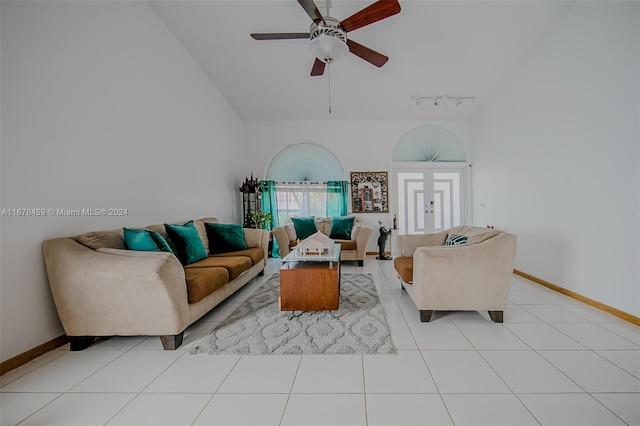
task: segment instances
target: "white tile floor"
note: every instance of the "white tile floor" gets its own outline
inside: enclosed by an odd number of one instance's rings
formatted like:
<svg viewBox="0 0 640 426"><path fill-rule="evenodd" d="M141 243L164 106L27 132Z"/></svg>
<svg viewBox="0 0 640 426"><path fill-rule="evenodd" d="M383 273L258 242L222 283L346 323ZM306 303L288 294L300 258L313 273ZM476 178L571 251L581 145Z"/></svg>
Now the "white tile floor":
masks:
<svg viewBox="0 0 640 426"><path fill-rule="evenodd" d="M430 323L420 323L416 307L400 288L391 263L368 258L364 267L343 263L343 273L366 272L374 276L398 354L392 355L238 356L188 355L188 350L267 278L258 278L187 330L183 346L175 351L163 351L158 337L122 337L105 340L80 353L61 348L0 377L0 425L18 425L341 425L640 425L640 328L514 275L503 325L490 322L486 313L454 312L440 314ZM272 260L267 276L275 271L279 262Z"/></svg>

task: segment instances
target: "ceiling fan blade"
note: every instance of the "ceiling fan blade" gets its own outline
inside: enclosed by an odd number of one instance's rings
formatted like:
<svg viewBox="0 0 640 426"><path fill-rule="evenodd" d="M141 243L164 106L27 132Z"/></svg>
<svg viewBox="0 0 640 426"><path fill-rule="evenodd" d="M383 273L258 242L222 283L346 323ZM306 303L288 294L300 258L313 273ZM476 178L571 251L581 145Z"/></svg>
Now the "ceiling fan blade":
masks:
<svg viewBox="0 0 640 426"><path fill-rule="evenodd" d="M311 71L311 76L319 76L323 74L324 72L325 67L325 63L320 60L316 58Z"/></svg>
<svg viewBox="0 0 640 426"><path fill-rule="evenodd" d="M358 43L348 38L347 42L350 52L370 63L378 67L381 67L390 59L386 56L381 54Z"/></svg>
<svg viewBox="0 0 640 426"><path fill-rule="evenodd" d="M250 36L256 40L271 40L292 39L308 39L311 35L308 33L254 33Z"/></svg>
<svg viewBox="0 0 640 426"><path fill-rule="evenodd" d="M374 3L342 21L340 24L346 32L349 32L394 15L400 12L401 8L397 0L379 0Z"/></svg>
<svg viewBox="0 0 640 426"><path fill-rule="evenodd" d="M313 0L298 0L298 2L304 9L311 19L316 23L323 21L323 16L317 8Z"/></svg>

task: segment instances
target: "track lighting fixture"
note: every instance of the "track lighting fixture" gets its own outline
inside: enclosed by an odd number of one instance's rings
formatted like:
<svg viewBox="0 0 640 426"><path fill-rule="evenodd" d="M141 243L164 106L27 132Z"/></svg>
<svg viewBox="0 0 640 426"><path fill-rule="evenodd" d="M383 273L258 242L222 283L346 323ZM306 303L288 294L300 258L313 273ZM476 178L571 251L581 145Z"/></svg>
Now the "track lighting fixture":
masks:
<svg viewBox="0 0 640 426"><path fill-rule="evenodd" d="M463 101L472 100L476 97L468 96L458 96L440 95L438 96L414 96L410 98L415 102L416 106L420 106L423 101L431 101L435 107L446 106L450 104L454 104L457 108L463 105Z"/></svg>

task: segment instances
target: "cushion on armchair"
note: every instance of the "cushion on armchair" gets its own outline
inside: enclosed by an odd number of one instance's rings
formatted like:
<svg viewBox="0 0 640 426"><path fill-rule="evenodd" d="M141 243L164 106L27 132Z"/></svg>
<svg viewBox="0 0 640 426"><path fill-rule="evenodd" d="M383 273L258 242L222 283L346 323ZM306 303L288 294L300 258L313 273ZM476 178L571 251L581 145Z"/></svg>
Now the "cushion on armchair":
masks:
<svg viewBox="0 0 640 426"><path fill-rule="evenodd" d="M333 239L350 240L354 221L354 217L333 217L329 237Z"/></svg>
<svg viewBox="0 0 640 426"><path fill-rule="evenodd" d="M298 239L303 240L307 238L317 232L318 232L315 221L315 217L311 216L311 217L291 217Z"/></svg>
<svg viewBox="0 0 640 426"><path fill-rule="evenodd" d="M444 244L444 245L448 246L457 245L467 244L467 238L468 237L455 234L448 234L448 235Z"/></svg>
<svg viewBox="0 0 640 426"><path fill-rule="evenodd" d="M406 283L413 283L413 257L394 257L394 267L398 274L401 280Z"/></svg>

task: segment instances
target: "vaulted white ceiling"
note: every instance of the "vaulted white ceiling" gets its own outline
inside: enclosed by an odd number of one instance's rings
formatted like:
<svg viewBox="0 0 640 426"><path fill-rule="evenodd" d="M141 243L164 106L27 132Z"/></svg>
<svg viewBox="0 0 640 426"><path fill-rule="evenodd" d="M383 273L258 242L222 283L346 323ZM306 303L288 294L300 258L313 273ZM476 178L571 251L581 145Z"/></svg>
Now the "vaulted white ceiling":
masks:
<svg viewBox="0 0 640 426"><path fill-rule="evenodd" d="M224 1L164 1L152 1L152 6L168 27L205 70L210 78L244 120L306 120L325 119L370 120L469 120L521 64L572 4L566 1L445 1L399 0L402 9L399 14L348 33L348 37L391 58L383 67L378 68L351 54L331 66L329 86L329 71L317 78L309 75L314 59L308 48L308 40L255 41L248 34L258 32L308 32L311 20L296 0ZM474 100L457 107L451 105L435 107L431 102L416 106L411 96L446 95L453 96L476 96ZM330 15L342 21L374 1L331 0ZM316 2L320 11L326 16L325 3ZM329 87L331 91L332 115L328 113Z"/></svg>

